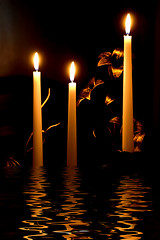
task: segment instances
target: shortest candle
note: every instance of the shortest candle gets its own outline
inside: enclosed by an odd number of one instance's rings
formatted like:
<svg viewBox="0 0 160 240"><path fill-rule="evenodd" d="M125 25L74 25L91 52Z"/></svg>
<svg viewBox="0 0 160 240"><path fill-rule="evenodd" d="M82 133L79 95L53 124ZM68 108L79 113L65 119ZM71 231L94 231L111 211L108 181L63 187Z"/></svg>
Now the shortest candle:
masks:
<svg viewBox="0 0 160 240"><path fill-rule="evenodd" d="M67 166L77 166L77 133L76 114L76 84L74 81L75 71L75 67L74 62L71 63L70 72L70 78L71 82L69 83L68 96L68 125L67 144Z"/></svg>
<svg viewBox="0 0 160 240"><path fill-rule="evenodd" d="M39 67L39 60L38 53L35 53L34 60L34 67L36 71L33 72L33 165L34 167L38 167L43 166L43 151L42 132L42 119L41 100L41 73L38 71Z"/></svg>

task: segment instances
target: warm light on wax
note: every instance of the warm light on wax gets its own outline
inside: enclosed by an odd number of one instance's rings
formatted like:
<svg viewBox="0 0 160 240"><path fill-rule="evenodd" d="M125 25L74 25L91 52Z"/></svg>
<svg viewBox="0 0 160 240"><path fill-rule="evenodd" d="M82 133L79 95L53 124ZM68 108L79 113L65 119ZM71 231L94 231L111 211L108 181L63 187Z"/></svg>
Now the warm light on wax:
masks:
<svg viewBox="0 0 160 240"><path fill-rule="evenodd" d="M34 56L34 67L37 72L39 68L39 57L37 51Z"/></svg>
<svg viewBox="0 0 160 240"><path fill-rule="evenodd" d="M76 83L74 82L75 72L75 67L74 62L71 63L70 72L70 78L71 82L69 83L68 92L68 124L67 143L67 165L70 166L77 166L77 132L76 113Z"/></svg>
<svg viewBox="0 0 160 240"><path fill-rule="evenodd" d="M38 71L39 67L39 57L37 51L34 56L34 67L36 71L33 72L33 165L34 167L38 167L43 166L43 149L42 130L42 119L41 100L41 72Z"/></svg>
<svg viewBox="0 0 160 240"><path fill-rule="evenodd" d="M126 34L129 35L130 34L131 20L130 14L128 13L126 18L126 22L125 26Z"/></svg>
<svg viewBox="0 0 160 240"><path fill-rule="evenodd" d="M122 132L122 150L125 151L130 152L134 152L134 142L133 123L133 99L132 80L132 37L129 35L130 31L130 25L131 23L130 16L128 13L126 20L126 34L128 34L124 36L124 63L123 82L123 105Z"/></svg>

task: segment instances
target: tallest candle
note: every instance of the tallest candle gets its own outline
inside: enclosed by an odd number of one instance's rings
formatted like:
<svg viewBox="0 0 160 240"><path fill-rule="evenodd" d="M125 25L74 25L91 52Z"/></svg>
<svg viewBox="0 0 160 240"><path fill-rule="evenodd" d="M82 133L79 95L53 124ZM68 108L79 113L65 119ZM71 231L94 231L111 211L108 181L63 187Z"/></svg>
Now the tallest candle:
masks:
<svg viewBox="0 0 160 240"><path fill-rule="evenodd" d="M76 114L76 83L74 82L75 68L74 62L72 62L70 69L70 78L71 82L69 83L68 96L68 124L67 143L67 165L70 166L77 166L77 133Z"/></svg>
<svg viewBox="0 0 160 240"><path fill-rule="evenodd" d="M42 119L41 100L41 72L38 71L39 66L39 62L38 53L35 53L34 60L34 67L36 71L33 72L33 165L34 167L38 167L43 166L43 151L42 132Z"/></svg>
<svg viewBox="0 0 160 240"><path fill-rule="evenodd" d="M133 99L132 80L132 37L128 34L130 34L130 16L128 13L126 21L126 34L124 37L124 64L123 83L123 106L122 133L122 151L130 152L134 152L134 148L133 131Z"/></svg>

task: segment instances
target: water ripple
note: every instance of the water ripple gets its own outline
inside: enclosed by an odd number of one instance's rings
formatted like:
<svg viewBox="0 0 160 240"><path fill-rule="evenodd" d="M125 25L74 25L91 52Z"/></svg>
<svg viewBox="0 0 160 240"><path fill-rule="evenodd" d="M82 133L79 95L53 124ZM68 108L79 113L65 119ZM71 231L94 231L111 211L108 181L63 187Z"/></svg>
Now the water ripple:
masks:
<svg viewBox="0 0 160 240"><path fill-rule="evenodd" d="M45 175L45 173L43 169L39 169L32 171L29 179L29 183L25 186L24 194L27 208L28 206L31 213L31 215L29 219L22 221L23 224L28 226L22 227L20 229L25 231L30 235L27 235L22 238L26 239L31 240L36 237L38 238L40 237L47 236L48 234L46 230L50 226L48 226L52 220L52 219L46 216L45 215L45 211L47 211L51 209L51 202L48 200L47 195L45 188L49 186L49 184L46 180Z"/></svg>
<svg viewBox="0 0 160 240"><path fill-rule="evenodd" d="M22 221L22 225L20 228L23 233L23 238L28 240L39 239L52 239L61 240L65 239L69 240L78 239L94 239L103 240L110 239L115 240L119 239L126 240L137 240L141 239L143 235L143 231L140 224L143 220L146 214L152 211L151 188L145 184L143 180L137 176L121 176L117 179L110 179L110 183L106 174L104 178L100 176L95 181L95 176L93 173L93 178L87 174L88 182L78 168L66 168L57 174L48 174L43 168L39 171L32 171L23 192L26 204L26 219Z"/></svg>
<svg viewBox="0 0 160 240"><path fill-rule="evenodd" d="M145 186L140 178L127 176L123 176L119 183L117 189L114 194L115 198L109 200L112 204L113 213L109 213L108 216L114 218L115 224L114 229L118 230L120 234L120 239L131 240L136 240L141 239L143 233L139 230L137 228L138 222L142 220L143 218L142 214L148 212L152 211L152 202L151 200L147 198L147 194L149 194L151 190L151 188L147 186Z"/></svg>

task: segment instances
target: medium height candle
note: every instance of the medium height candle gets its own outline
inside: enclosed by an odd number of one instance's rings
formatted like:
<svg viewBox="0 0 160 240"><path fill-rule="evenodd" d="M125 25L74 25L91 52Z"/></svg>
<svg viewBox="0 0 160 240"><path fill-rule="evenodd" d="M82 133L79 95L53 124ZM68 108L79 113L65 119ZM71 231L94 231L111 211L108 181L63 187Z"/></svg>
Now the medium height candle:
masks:
<svg viewBox="0 0 160 240"><path fill-rule="evenodd" d="M132 80L132 38L129 34L130 34L130 25L131 19L130 21L130 16L128 13L126 20L126 33L127 35L124 36L124 64L123 83L123 106L122 133L122 151L133 152L134 152L134 147L133 120L133 99Z"/></svg>
<svg viewBox="0 0 160 240"><path fill-rule="evenodd" d="M33 165L34 167L38 167L43 166L43 153L42 126L42 119L41 100L41 72L38 71L39 67L39 60L38 53L35 53L34 60L34 67L36 71L33 72Z"/></svg>
<svg viewBox="0 0 160 240"><path fill-rule="evenodd" d="M76 84L74 81L75 71L75 67L74 62L71 63L70 72L70 81L68 91L68 125L67 144L67 165L70 166L77 166L77 133L76 114Z"/></svg>

